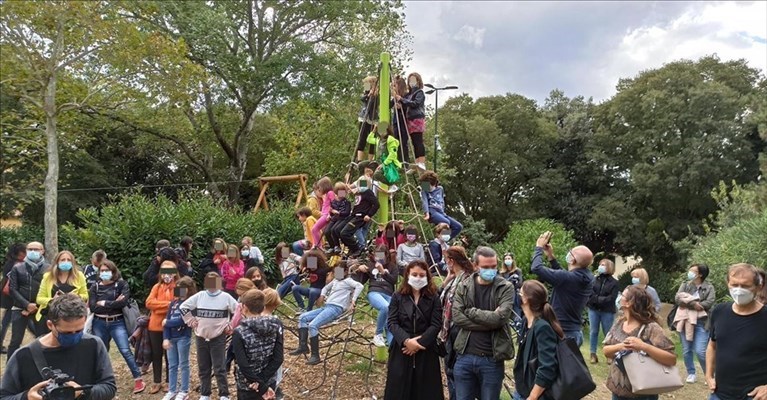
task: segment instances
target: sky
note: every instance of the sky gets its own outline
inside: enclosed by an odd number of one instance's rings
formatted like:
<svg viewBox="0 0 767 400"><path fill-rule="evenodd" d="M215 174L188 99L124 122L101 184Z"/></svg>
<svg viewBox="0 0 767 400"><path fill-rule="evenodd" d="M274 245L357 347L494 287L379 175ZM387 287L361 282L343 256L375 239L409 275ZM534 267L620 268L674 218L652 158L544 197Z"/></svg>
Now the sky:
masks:
<svg viewBox="0 0 767 400"><path fill-rule="evenodd" d="M569 97L581 95L599 102L611 98L619 79L633 77L643 70L662 67L666 63L681 59L695 59L716 53L722 60L746 59L751 67L767 73L767 1L745 2L626 2L572 1L550 2L526 1L405 1L406 25L413 38L413 58L406 72L419 72L427 84L459 86L459 90L440 93L440 106L448 96L466 93L475 98L512 92L543 102L551 90L559 88Z"/></svg>

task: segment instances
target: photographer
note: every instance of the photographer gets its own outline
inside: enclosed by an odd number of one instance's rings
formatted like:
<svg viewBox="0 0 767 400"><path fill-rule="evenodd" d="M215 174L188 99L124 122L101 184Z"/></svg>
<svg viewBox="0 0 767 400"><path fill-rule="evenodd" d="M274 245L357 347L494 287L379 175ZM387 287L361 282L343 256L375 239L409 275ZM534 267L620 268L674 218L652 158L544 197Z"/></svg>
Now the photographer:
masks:
<svg viewBox="0 0 767 400"><path fill-rule="evenodd" d="M86 305L80 297L69 292L50 301L47 325L51 332L17 351L9 360L0 383L0 399L5 400L39 400L49 398L77 398L97 400L113 399L116 394L116 382L108 354L100 339L83 333L86 320ZM58 371L59 377L53 380L44 380L42 371L45 367ZM80 389L67 393L67 390L56 389L57 385ZM36 350L41 357L35 362ZM64 380L64 375L68 375L68 380ZM44 392L53 393L45 396Z"/></svg>

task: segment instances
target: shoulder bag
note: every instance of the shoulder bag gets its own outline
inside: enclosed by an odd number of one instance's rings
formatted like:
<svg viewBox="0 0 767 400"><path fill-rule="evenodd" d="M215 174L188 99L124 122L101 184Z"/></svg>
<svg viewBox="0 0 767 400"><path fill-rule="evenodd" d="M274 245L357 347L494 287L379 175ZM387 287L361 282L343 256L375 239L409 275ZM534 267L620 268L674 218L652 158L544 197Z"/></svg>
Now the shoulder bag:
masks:
<svg viewBox="0 0 767 400"><path fill-rule="evenodd" d="M638 352L634 351L622 358L626 373L632 388L632 393L640 395L654 395L666 393L680 389L683 385L679 371L676 366L665 366L656 361L644 352ZM647 325L643 325L637 337L642 338L642 333ZM642 339L650 344L648 340Z"/></svg>

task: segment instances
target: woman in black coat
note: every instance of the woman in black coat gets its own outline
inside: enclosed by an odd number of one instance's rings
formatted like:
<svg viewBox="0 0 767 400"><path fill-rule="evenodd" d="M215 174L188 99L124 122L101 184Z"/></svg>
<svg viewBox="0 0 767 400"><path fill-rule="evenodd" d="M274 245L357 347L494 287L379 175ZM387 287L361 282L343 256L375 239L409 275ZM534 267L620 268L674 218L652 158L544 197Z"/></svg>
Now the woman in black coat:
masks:
<svg viewBox="0 0 767 400"><path fill-rule="evenodd" d="M2 271L2 277L0 277L0 290L4 289L8 283L9 279L9 274L14 265L23 262L26 255L26 246L22 243L15 243L10 246L7 253ZM10 310L11 310L13 303L12 297L8 294L3 293L0 297L0 308L5 309L2 320L0 323L0 345L3 343L8 329L10 327L12 314ZM0 346L2 354L6 354L6 350L4 346Z"/></svg>
<svg viewBox="0 0 767 400"><path fill-rule="evenodd" d="M394 338L389 348L389 356L387 366L387 377L384 400L444 400L440 360L437 350L436 338L442 326L442 312L440 302L427 264L421 260L415 260L408 265L405 272L405 279L391 300L387 322L389 331L393 334Z"/></svg>

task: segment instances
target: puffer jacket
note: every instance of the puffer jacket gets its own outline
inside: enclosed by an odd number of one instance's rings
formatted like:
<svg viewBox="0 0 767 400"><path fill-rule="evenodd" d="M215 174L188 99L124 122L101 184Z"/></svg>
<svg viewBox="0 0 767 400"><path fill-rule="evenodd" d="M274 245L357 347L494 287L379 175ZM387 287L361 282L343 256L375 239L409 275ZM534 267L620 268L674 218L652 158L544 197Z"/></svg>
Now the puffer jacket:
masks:
<svg viewBox="0 0 767 400"><path fill-rule="evenodd" d="M407 112L406 116L407 120L421 119L425 118L425 94L422 89L418 89L401 98L401 104L406 105Z"/></svg>
<svg viewBox="0 0 767 400"><path fill-rule="evenodd" d="M459 330L454 343L454 350L459 354L464 354L470 335L472 331L492 331L493 357L497 361L514 359L515 351L509 324L513 311L515 292L513 285L500 276L496 276L492 282L493 290L493 301L492 310L482 310L475 308L475 290L474 286L478 276L477 271L459 284L453 297L452 312L452 322Z"/></svg>
<svg viewBox="0 0 767 400"><path fill-rule="evenodd" d="M246 391L253 392L248 386L253 383L258 383L258 394L262 395L267 391L284 359L283 348L283 326L281 321L273 316L260 316L260 317L242 319L240 324L235 330L232 340L232 344L237 362L236 381L238 391Z"/></svg>
<svg viewBox="0 0 767 400"><path fill-rule="evenodd" d="M26 309L29 304L35 302L44 275L50 268L50 264L46 261L42 260L37 265L26 259L24 262L16 264L10 272L10 282L9 284L10 294L13 298L14 302L13 306L20 309Z"/></svg>

